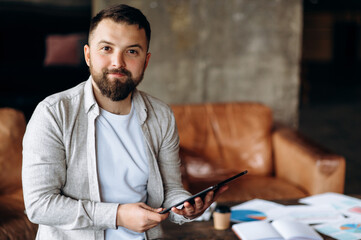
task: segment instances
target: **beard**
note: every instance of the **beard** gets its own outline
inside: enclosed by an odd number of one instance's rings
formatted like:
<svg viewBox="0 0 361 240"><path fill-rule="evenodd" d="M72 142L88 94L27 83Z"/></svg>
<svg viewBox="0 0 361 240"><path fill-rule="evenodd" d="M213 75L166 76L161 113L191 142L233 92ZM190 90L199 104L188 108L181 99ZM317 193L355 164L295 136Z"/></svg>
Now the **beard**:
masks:
<svg viewBox="0 0 361 240"><path fill-rule="evenodd" d="M98 87L101 92L103 96L107 97L113 101L119 101L123 100L129 96L134 90L142 80L144 75L144 69L141 75L137 78L133 78L131 72L123 68L117 69L113 69L109 70L104 68L101 73L95 73L91 64L90 65L90 72L94 81ZM113 73L119 73L125 75L126 78L124 82L118 79L114 79L114 81L112 81L108 78L108 74L112 74Z"/></svg>

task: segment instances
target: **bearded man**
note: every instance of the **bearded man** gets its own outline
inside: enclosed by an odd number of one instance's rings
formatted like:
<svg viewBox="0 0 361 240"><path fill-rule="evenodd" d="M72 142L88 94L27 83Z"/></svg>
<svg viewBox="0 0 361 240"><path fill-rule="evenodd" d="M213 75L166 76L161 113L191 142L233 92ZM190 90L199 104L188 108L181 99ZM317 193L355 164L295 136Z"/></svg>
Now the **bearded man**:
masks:
<svg viewBox="0 0 361 240"><path fill-rule="evenodd" d="M84 48L85 61L89 67L90 75L88 80L71 89L53 95L40 102L29 121L23 142L23 186L26 211L29 219L33 222L39 224L37 239L73 239L77 240L106 239L152 239L162 237L160 223L169 217L171 221L180 224L200 216L226 188L221 189L215 194L210 191L204 199L196 198L193 205L187 202L182 209L172 208L171 213L159 214L162 210L190 196L183 188L181 182L179 153L179 139L173 114L169 106L145 93L137 90L137 86L142 80L150 58L149 47L151 32L149 23L146 18L138 9L125 5L118 5L101 11L92 19L89 31L88 43Z"/></svg>

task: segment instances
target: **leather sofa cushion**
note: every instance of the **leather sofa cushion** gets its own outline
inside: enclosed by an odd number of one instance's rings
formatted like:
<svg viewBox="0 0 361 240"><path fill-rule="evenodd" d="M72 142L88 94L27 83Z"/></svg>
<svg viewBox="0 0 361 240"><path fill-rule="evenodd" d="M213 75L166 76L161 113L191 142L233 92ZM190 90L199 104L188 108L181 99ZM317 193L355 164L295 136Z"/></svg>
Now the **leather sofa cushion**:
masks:
<svg viewBox="0 0 361 240"><path fill-rule="evenodd" d="M270 175L273 173L271 140L272 112L268 107L257 103L213 103L211 104L203 104L173 105L172 108L174 112L179 133L181 148L194 152L206 159L210 164L226 169L231 169L237 172L247 169L250 175Z"/></svg>
<svg viewBox="0 0 361 240"><path fill-rule="evenodd" d="M29 221L25 213L25 209L21 184L22 149L22 141L26 126L25 118L23 113L14 109L6 108L0 108L0 239L35 239L37 228L37 226Z"/></svg>
<svg viewBox="0 0 361 240"><path fill-rule="evenodd" d="M35 239L38 226L29 221L24 211L24 202L22 196L22 191L21 189L16 192L6 195L0 195L0 239Z"/></svg>
<svg viewBox="0 0 361 240"><path fill-rule="evenodd" d="M26 123L24 115L20 112L13 109L7 108L1 108L0 111L0 194L7 192L11 192L17 189L21 188L21 176L22 154L22 140L26 127Z"/></svg>

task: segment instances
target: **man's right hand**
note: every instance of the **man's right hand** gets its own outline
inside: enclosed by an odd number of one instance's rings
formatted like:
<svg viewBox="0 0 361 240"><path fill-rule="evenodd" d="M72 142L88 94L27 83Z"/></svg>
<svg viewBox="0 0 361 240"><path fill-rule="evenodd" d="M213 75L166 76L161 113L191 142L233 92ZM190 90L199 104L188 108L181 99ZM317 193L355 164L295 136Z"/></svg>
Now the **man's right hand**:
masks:
<svg viewBox="0 0 361 240"><path fill-rule="evenodd" d="M121 226L133 231L142 233L156 226L161 222L165 220L169 215L169 213L165 214L158 214L164 209L162 208L154 209L144 203L131 203L129 204L123 204L119 205L117 212L117 216L116 221L117 226Z"/></svg>

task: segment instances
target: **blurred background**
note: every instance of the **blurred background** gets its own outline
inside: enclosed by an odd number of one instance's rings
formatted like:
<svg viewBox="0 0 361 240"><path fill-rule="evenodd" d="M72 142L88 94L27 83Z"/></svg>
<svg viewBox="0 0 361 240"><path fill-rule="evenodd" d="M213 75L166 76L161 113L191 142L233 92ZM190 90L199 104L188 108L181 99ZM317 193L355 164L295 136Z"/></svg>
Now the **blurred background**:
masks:
<svg viewBox="0 0 361 240"><path fill-rule="evenodd" d="M216 0L123 0L0 0L0 107L12 107L23 111L28 120L36 105L48 95L67 89L87 79L90 74L83 58L83 47L87 40L89 21L93 14L105 7L118 3L125 3L141 9L151 23L152 35L150 50L152 57L143 82L140 88L170 104L185 103L239 101L255 101L264 103L272 108L275 120L300 130L305 136L345 157L347 162L345 194L361 193L361 149L361 82L361 1L357 0Z"/></svg>

